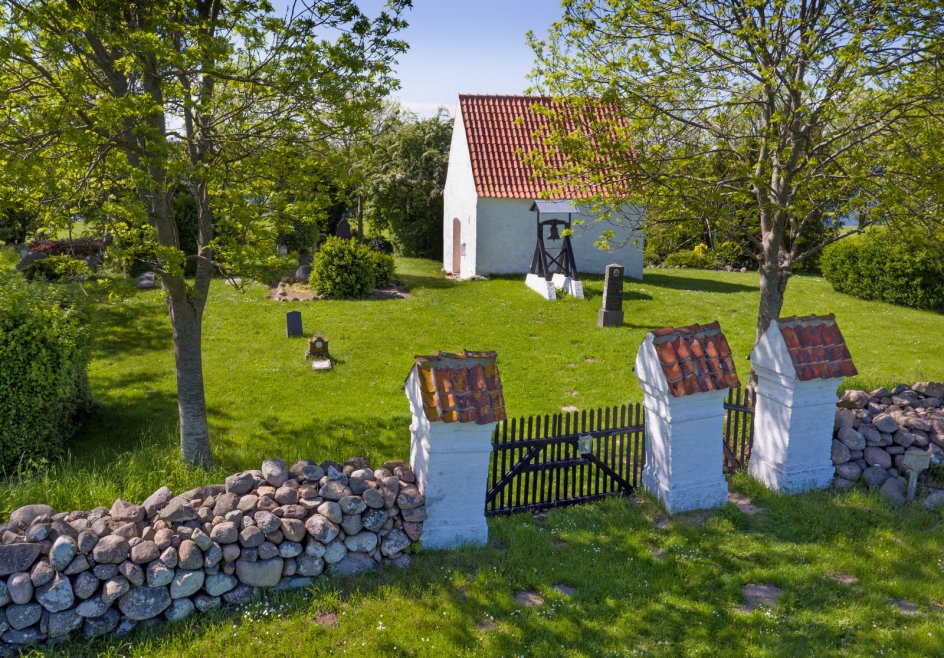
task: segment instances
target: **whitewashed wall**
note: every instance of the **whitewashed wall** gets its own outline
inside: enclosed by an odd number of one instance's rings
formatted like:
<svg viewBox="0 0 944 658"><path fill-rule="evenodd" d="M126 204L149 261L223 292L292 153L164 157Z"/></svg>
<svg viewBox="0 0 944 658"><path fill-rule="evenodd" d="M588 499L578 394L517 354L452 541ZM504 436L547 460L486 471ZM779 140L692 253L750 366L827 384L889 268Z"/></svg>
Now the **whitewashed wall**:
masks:
<svg viewBox="0 0 944 658"><path fill-rule="evenodd" d="M530 266L536 242L536 213L530 211L533 199L503 199L483 198L478 200L476 234L474 272L481 275L526 273ZM629 228L605 222L595 222L588 216L574 214L573 219L584 219L584 225L575 227L571 239L579 272L603 275L606 265L613 263L623 265L626 277L641 279L643 275L642 234L638 235L638 246L628 244L620 250L609 252L598 249L594 243L606 229L615 229L618 243L630 234ZM634 206L625 208L624 212L638 217L641 211ZM567 216L549 215L542 219L560 218L565 220ZM556 246L561 243L545 243Z"/></svg>
<svg viewBox="0 0 944 658"><path fill-rule="evenodd" d="M467 138L460 107L457 107L449 158L449 162L444 192L443 243L443 267L448 272L452 272L453 260L453 219L458 218L461 222L461 241L466 244L466 256L462 259L460 276L468 278L476 274L476 232L475 219L477 198Z"/></svg>

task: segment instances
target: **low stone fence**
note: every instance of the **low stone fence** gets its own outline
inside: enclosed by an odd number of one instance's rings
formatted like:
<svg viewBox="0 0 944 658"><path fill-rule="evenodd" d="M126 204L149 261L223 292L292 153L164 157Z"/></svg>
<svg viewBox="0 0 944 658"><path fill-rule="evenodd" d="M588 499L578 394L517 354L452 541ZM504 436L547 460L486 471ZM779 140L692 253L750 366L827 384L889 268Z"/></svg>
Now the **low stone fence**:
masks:
<svg viewBox="0 0 944 658"><path fill-rule="evenodd" d="M385 563L405 568L411 561L404 551L420 537L426 515L425 501L416 486L412 470L402 462L388 462L374 471L366 459L354 458L345 463L298 461L290 469L284 459L265 460L260 470L243 471L227 477L225 485L202 486L177 496L164 486L139 505L117 499L110 508L58 513L48 505L28 505L15 511L0 532L0 656L16 651L16 646L64 636L79 629L90 637L112 632L125 633L144 620L180 620L191 613L249 601L259 588L292 589L306 586L324 572L347 576L367 571Z"/></svg>
<svg viewBox="0 0 944 658"><path fill-rule="evenodd" d="M858 390L847 390L838 404L832 450L832 459L836 470L835 487L840 489L851 488L856 481L863 479L869 487L878 487L886 499L897 504L905 503L907 483L900 472L901 457L908 451L929 452L931 465L944 463L944 384L930 383L917 383L910 387L902 384L891 391L882 388L869 392ZM944 494L930 490L927 503L929 507L944 504Z"/></svg>

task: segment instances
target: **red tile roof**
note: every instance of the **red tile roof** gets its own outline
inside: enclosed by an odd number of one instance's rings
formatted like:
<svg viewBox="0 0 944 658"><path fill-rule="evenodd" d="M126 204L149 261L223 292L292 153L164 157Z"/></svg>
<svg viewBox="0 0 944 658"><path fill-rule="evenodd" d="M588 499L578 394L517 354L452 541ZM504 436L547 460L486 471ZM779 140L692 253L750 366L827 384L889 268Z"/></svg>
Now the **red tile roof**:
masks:
<svg viewBox="0 0 944 658"><path fill-rule="evenodd" d="M415 363L425 415L431 421L454 422L484 424L505 420L506 416L500 375L498 370L496 351L471 352L466 350L461 354L444 353L428 356L417 356Z"/></svg>
<svg viewBox="0 0 944 658"><path fill-rule="evenodd" d="M696 324L680 328L668 327L651 331L654 346L672 395L678 397L709 391L736 387L740 384L727 340L717 321L706 325Z"/></svg>
<svg viewBox="0 0 944 658"><path fill-rule="evenodd" d="M459 95L459 104L465 127L477 193L479 197L535 199L550 195L560 198L586 198L607 190L601 186L567 186L562 188L553 186L544 178L534 178L535 169L526 162L526 156L535 151L541 152L548 165L559 168L567 166L567 160L558 152L552 152L544 143L543 138L549 131L552 120L538 109L547 108L567 116L567 130L580 130L589 135L602 130L612 133L614 121L622 129L626 128L625 118L614 103L590 103L579 107L546 97L479 95ZM607 143L614 143L612 135Z"/></svg>
<svg viewBox="0 0 944 658"><path fill-rule="evenodd" d="M844 377L858 374L848 349L833 314L828 315L780 318L777 323L796 371L797 378L801 381Z"/></svg>

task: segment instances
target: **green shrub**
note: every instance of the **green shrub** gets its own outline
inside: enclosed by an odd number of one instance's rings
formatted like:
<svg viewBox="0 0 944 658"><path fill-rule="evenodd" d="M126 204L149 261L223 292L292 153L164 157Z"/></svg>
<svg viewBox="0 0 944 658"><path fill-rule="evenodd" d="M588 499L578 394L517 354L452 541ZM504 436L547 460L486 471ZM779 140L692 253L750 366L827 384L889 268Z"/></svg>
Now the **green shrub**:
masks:
<svg viewBox="0 0 944 658"><path fill-rule="evenodd" d="M668 255L663 262L664 266L669 267L676 266L684 268L705 269L711 268L716 264L710 253L700 253L696 251L678 251Z"/></svg>
<svg viewBox="0 0 944 658"><path fill-rule="evenodd" d="M313 261L312 284L319 295L330 298L363 298L370 294L377 282L375 267L374 253L364 244L352 239L348 240L330 236L323 244Z"/></svg>
<svg viewBox="0 0 944 658"><path fill-rule="evenodd" d="M367 242L367 246L373 251L385 254L393 255L394 249L393 244L385 236L377 236L372 238Z"/></svg>
<svg viewBox="0 0 944 658"><path fill-rule="evenodd" d="M0 277L0 471L10 472L14 468L57 456L74 430L76 414L87 407L90 400L86 373L88 337L80 318L75 299L65 287L27 281L20 276L3 273Z"/></svg>
<svg viewBox="0 0 944 658"><path fill-rule="evenodd" d="M89 274L89 269L83 260L64 255L46 257L29 264L20 271L29 280L57 281L61 279L78 279Z"/></svg>
<svg viewBox="0 0 944 658"><path fill-rule="evenodd" d="M823 275L836 291L866 299L880 300L926 310L944 310L944 247L931 241L905 238L882 229L876 229L869 232L867 240L864 236L841 240L825 249L819 262Z"/></svg>
<svg viewBox="0 0 944 658"><path fill-rule="evenodd" d="M395 261L393 256L375 251L371 252L373 262L375 277L375 286L386 286L393 282L395 275Z"/></svg>

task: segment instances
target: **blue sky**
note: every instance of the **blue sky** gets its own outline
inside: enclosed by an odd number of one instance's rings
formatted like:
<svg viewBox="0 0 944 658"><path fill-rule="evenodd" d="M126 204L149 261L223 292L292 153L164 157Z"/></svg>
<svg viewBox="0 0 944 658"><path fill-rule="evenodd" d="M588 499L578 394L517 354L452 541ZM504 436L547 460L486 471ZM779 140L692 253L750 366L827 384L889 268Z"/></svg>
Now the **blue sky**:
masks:
<svg viewBox="0 0 944 658"><path fill-rule="evenodd" d="M396 95L403 104L418 114L431 116L439 105L444 105L453 113L458 93L522 93L528 85L526 77L532 66L533 56L525 41L525 34L529 29L542 36L562 12L558 0L415 0L407 18L410 25L403 34L411 49L400 57L398 72L402 87ZM374 15L382 0L366 0L362 5L364 11Z"/></svg>

